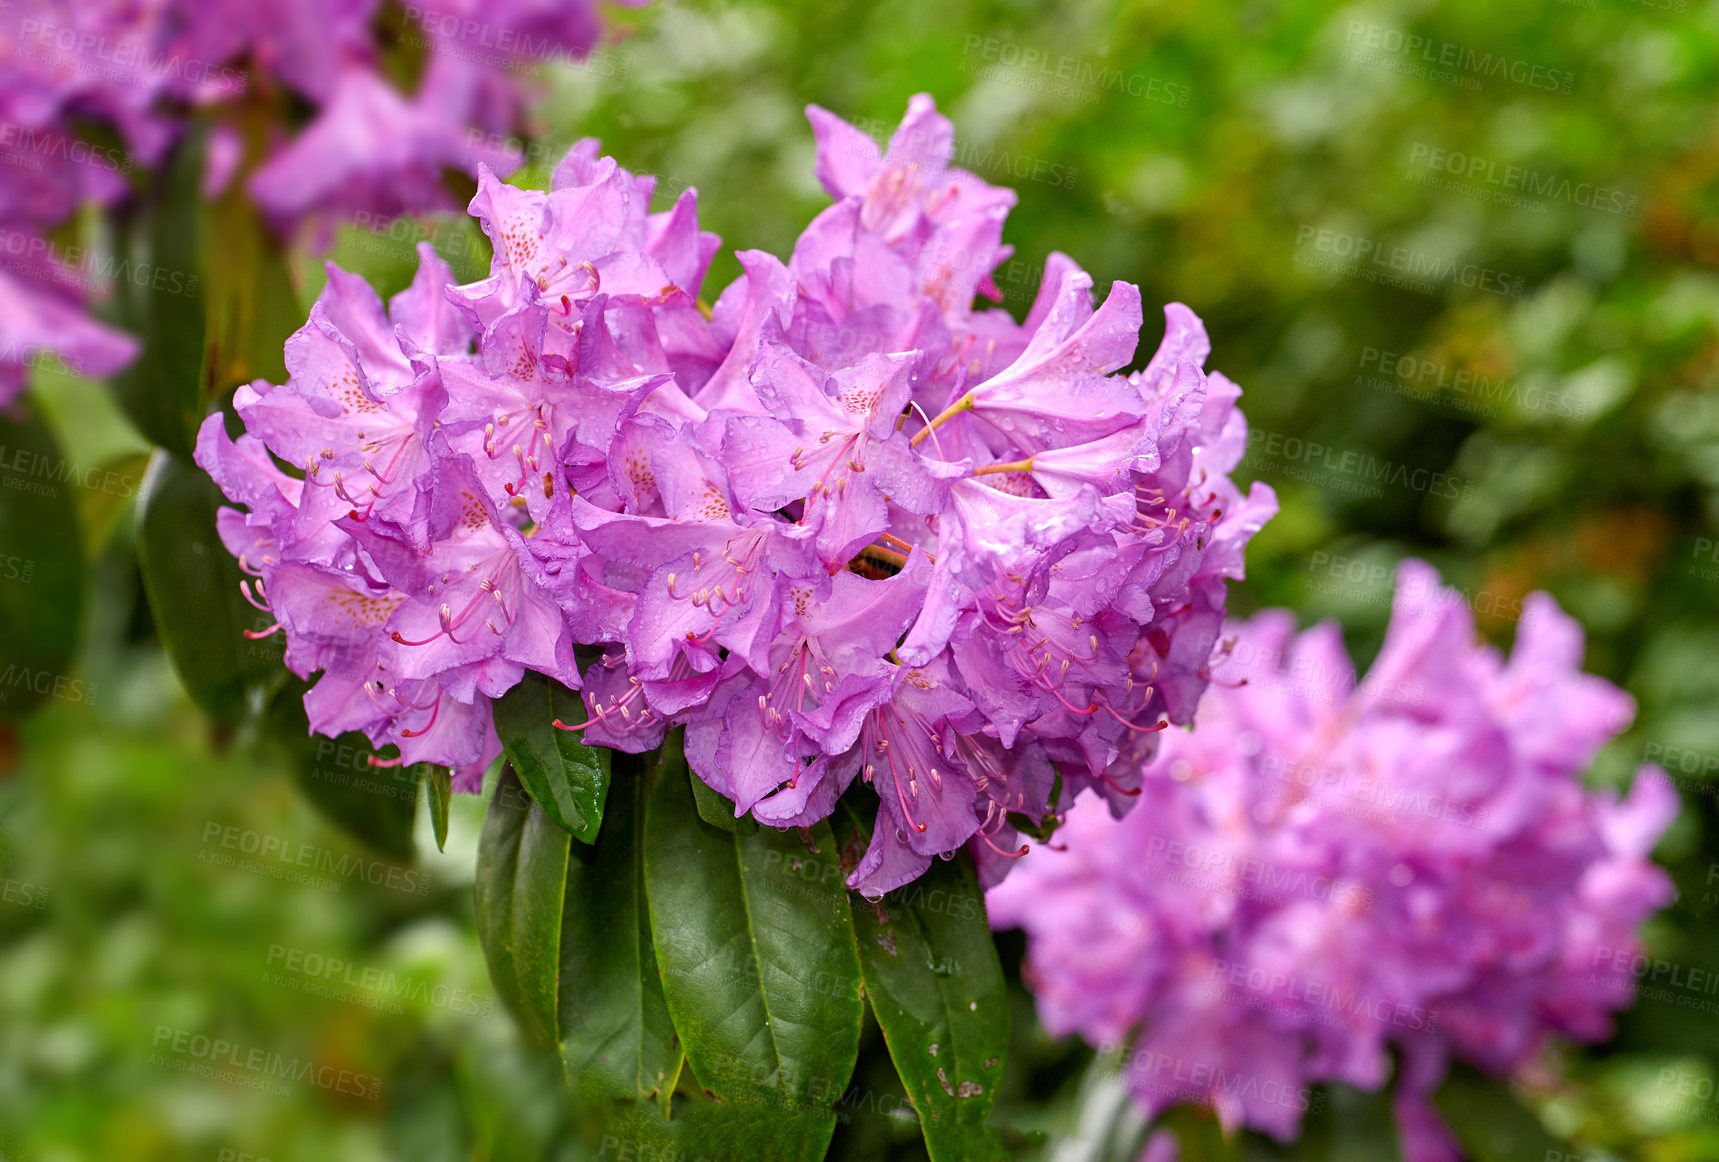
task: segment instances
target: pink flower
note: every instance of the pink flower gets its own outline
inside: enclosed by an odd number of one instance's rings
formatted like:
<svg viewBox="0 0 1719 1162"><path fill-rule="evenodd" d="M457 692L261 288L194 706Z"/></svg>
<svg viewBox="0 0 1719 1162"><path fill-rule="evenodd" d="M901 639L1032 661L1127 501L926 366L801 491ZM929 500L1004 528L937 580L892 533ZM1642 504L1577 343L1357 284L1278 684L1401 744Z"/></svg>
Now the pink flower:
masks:
<svg viewBox="0 0 1719 1162"><path fill-rule="evenodd" d="M26 369L46 359L75 374L91 378L105 377L119 371L134 357L138 345L132 337L89 319L66 292L33 279L22 282L0 271L0 409L8 405L24 390ZM34 273L45 273L58 267L45 261Z"/></svg>
<svg viewBox="0 0 1719 1162"><path fill-rule="evenodd" d="M879 895L968 844L991 881L1019 854L1011 815L1036 823L1052 810L1053 787L1101 786L1126 805L1161 728L1190 719L1243 543L1276 506L1262 485L1243 498L1227 479L1246 441L1233 384L1205 373L1198 320L1176 305L1165 348L1145 375L1117 374L1133 358L1141 320L1138 290L1120 282L1095 309L1089 278L1064 259L1025 323L970 305L1002 251L999 228L1013 197L948 167L949 124L920 96L884 157L817 109L821 175L842 200L811 223L787 264L756 250L740 254L744 274L704 313L697 297L717 239L698 228L694 193L652 215L651 187L582 141L556 169L547 193L512 189L484 168L471 207L495 247L488 278L454 287L432 255L389 317L361 281L339 271L288 349L289 384L243 388L235 401L252 437L306 474L297 488L210 423L198 455L233 499L252 507L237 552L257 570L288 639L288 664L325 673L313 692L312 726L353 728L467 772L494 751L486 705L532 668L585 691L591 742L638 751L684 724L690 766L743 813L779 827L821 820L856 778L877 792L878 826L849 883ZM603 647L602 660L581 675L571 663L574 643Z"/></svg>
<svg viewBox="0 0 1719 1162"><path fill-rule="evenodd" d="M1213 1105L1228 1128L1250 1125L1285 1139L1296 1136L1308 1086L1332 1080L1375 1089L1387 1081L1390 1048L1403 1054L1395 1098L1409 1162L1456 1158L1429 1098L1453 1056L1500 1074L1521 1066L1553 1036L1600 1040L1634 991L1630 975L1613 967L1614 950L1634 950L1636 926L1671 897L1670 880L1649 861L1649 850L1675 814L1678 799L1658 770L1645 767L1626 801L1583 791L1580 774L1599 747L1627 725L1634 708L1623 691L1580 671L1582 632L1542 593L1531 598L1508 663L1476 640L1467 606L1421 562L1403 563L1390 630L1374 667L1358 684L1334 625L1296 633L1289 613L1273 611L1227 629L1195 731L1169 736L1144 771L1142 802L1120 821L1091 797L1074 804L1052 850L1039 850L989 896L993 924L1028 930L1030 977L1046 1027L1106 1044L1132 1040L1129 1084L1151 1114L1182 1101Z"/></svg>

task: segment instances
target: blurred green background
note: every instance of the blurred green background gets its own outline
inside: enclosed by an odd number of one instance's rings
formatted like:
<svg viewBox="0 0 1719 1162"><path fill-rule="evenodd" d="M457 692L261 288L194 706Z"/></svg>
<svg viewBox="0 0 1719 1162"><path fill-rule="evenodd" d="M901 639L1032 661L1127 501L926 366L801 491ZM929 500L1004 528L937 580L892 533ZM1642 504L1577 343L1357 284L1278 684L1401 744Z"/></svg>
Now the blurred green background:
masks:
<svg viewBox="0 0 1719 1162"><path fill-rule="evenodd" d="M567 144L593 134L629 169L661 175L659 204L696 185L704 224L725 239L706 297L738 273L735 248L786 252L822 205L803 106L814 101L885 137L913 92L929 91L957 126L957 162L1020 194L1004 238L1016 251L997 279L1017 316L1030 303L1046 253L1062 249L1095 275L1139 283L1148 304L1184 300L1206 319L1216 367L1240 383L1255 439L1239 474L1277 487L1283 512L1254 542L1232 609L1279 605L1340 621L1361 664L1378 648L1397 559L1423 555L1469 596L1483 634L1507 645L1525 593L1544 587L1589 628L1588 667L1628 688L1640 715L1591 773L1595 785L1620 785L1646 759L1668 766L1686 807L1659 850L1681 897L1648 931L1653 955L1687 970L1719 970L1719 63L1719 4L1709 0L1380 3L1339 8L1297 1L803 4L682 0L617 15L626 34L585 67L551 74L522 183L541 184ZM88 571L76 697L56 697L0 734L0 1159L418 1160L588 1158L561 1118L555 1064L524 1053L494 999L472 929L470 883L481 803L456 802L449 850L438 854L420 806L415 857L368 852L308 805L299 785L321 781L391 802L411 787L323 754L313 765L206 722L184 697L159 649L138 587L130 488L72 489ZM1539 1122L1513 1122L1492 1091L1453 1082L1448 1105L1478 1159L1694 1160L1719 1158L1719 1020L1704 989L1675 988L1638 1001L1609 1045L1564 1051L1513 1086ZM1128 1127L1087 1050L1033 1031L1028 997L1017 989L1017 1040L999 1120L1028 1159L1127 1157L1093 1140ZM95 387L40 369L33 396L74 461L138 479L146 446ZM413 242L427 236L465 277L487 269L487 247L463 217L342 230L332 256L392 293L410 279ZM873 1029L833 1157L917 1157ZM1334 1093L1296 1153L1245 1142L1246 1157L1390 1158L1395 1150L1377 1099ZM281 1094L246 1088L256 1051L308 1066ZM286 877L280 851L309 851L315 875ZM308 254L297 265L307 306L323 277ZM1144 354L1162 330L1149 307Z"/></svg>

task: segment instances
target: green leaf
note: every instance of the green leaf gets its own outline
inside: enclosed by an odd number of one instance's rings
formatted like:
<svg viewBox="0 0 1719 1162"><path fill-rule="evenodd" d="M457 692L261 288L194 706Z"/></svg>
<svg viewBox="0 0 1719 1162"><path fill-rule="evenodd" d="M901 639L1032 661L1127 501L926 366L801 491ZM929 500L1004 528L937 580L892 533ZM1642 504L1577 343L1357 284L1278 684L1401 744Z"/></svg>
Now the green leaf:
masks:
<svg viewBox="0 0 1719 1162"><path fill-rule="evenodd" d="M302 699L310 683L294 678L275 696L266 721L270 731L286 750L299 791L331 822L380 853L399 860L410 860L415 853L414 829L418 783L428 765L376 767L368 761L376 752L367 737L355 730L334 738L311 734Z"/></svg>
<svg viewBox="0 0 1719 1162"><path fill-rule="evenodd" d="M626 1102L611 1108L602 1122L601 1159L617 1158L624 1147L636 1159L679 1159L678 1146L683 1126L681 1119L670 1121L662 1110L648 1103Z"/></svg>
<svg viewBox="0 0 1719 1162"><path fill-rule="evenodd" d="M822 1159L829 1147L836 1120L835 1113L817 1109L776 1108L758 1105L699 1102L688 1104L677 1120L677 1138L683 1152L675 1157L708 1159L712 1162L784 1162Z"/></svg>
<svg viewBox="0 0 1719 1162"><path fill-rule="evenodd" d="M524 792L510 767L504 767L486 816L480 839L475 888L477 926L493 984L532 1041L548 1049L558 1042L558 983L561 936L571 840Z"/></svg>
<svg viewBox="0 0 1719 1162"><path fill-rule="evenodd" d="M1154 1129L1162 1128L1174 1133L1178 1148L1178 1162L1245 1162L1249 1138L1243 1134L1226 1134L1213 1110L1203 1105L1183 1104L1167 1110L1154 1124Z"/></svg>
<svg viewBox="0 0 1719 1162"><path fill-rule="evenodd" d="M69 696L72 681L67 675L75 653L85 585L84 569L75 503L65 472L66 462L46 424L38 417L13 419L0 412L0 644L0 717L16 718L59 689L62 697ZM78 684L80 701L88 688Z"/></svg>
<svg viewBox="0 0 1719 1162"><path fill-rule="evenodd" d="M1299 1138L1294 1144L1277 1142L1260 1134L1249 1134L1245 1140L1244 1162L1401 1162L1397 1126L1388 1091L1368 1092L1339 1083L1296 1091L1292 1100L1299 1104L1305 1099L1309 1107L1304 1117ZM1544 1162L1545 1156L1536 1154L1523 1162Z"/></svg>
<svg viewBox="0 0 1719 1162"><path fill-rule="evenodd" d="M952 861L934 860L926 874L877 902L855 900L853 927L867 995L910 1101L918 1112L927 1150L933 1162L994 1162L1010 1155L984 1123L997 1098L1010 1036L1010 1012L1002 969L988 925L983 895L970 856L963 851ZM838 835L861 852L869 842L869 828L846 799L838 805Z"/></svg>
<svg viewBox="0 0 1719 1162"><path fill-rule="evenodd" d="M225 194L212 202L201 195L208 124L197 124L184 136L150 194L120 227L116 245L132 276L116 281L115 319L143 339L141 355L113 381L113 393L127 415L150 440L189 461L198 427L206 415L227 400L235 386L261 377L275 383L285 382L284 342L303 321L285 250L245 191L244 174L236 176Z"/></svg>
<svg viewBox="0 0 1719 1162"><path fill-rule="evenodd" d="M644 881L643 838L648 790L645 758L619 753L620 773L611 789L605 825L595 847L574 843L568 866L561 941L560 986L561 1049L569 1083L580 1101L660 1098L665 1108L681 1069L682 1053L664 998L652 940Z"/></svg>
<svg viewBox="0 0 1719 1162"><path fill-rule="evenodd" d="M1504 1081L1482 1075L1468 1066L1455 1065L1434 1097L1434 1103L1467 1155L1476 1162L1516 1162L1577 1155L1572 1146L1549 1132L1537 1116L1518 1101Z"/></svg>
<svg viewBox="0 0 1719 1162"><path fill-rule="evenodd" d="M851 935L851 916L828 824L793 833L762 828L752 836L738 836L707 824L698 815L683 756L670 746L651 797L645 827L645 871L652 928L667 1004L699 1084L729 1102L767 1107L778 1117L793 1111L825 1112L842 1095L854 1068L863 1014L859 966Z"/></svg>
<svg viewBox="0 0 1719 1162"><path fill-rule="evenodd" d="M451 1077L452 1064L436 1053L420 1051L412 1054L389 1074L390 1098L385 1142L389 1157L411 1159L415 1162L469 1162L474 1153L471 1130L462 1116L459 1090Z"/></svg>
<svg viewBox="0 0 1719 1162"><path fill-rule="evenodd" d="M588 747L574 733L556 728L553 721L583 722L585 717L582 702L575 693L543 675L528 671L522 681L494 704L495 726L508 758L531 797L554 823L588 844L597 841L609 782L609 750Z"/></svg>
<svg viewBox="0 0 1719 1162"><path fill-rule="evenodd" d="M255 201L247 195L244 180L234 180L220 199L207 204L201 222L201 266L206 275L202 290L206 309L205 344L200 365L201 398L198 418L226 401L236 386L262 378L274 384L287 381L284 353L286 339L306 321L292 281L289 260L277 236L265 225Z"/></svg>
<svg viewBox="0 0 1719 1162"><path fill-rule="evenodd" d="M702 820L721 829L742 835L751 835L757 831L758 823L749 815L736 817L733 802L694 775L690 780L698 813Z"/></svg>
<svg viewBox="0 0 1719 1162"><path fill-rule="evenodd" d="M684 1102L671 1121L652 1105L631 1102L616 1108L604 1122L601 1159L684 1160L688 1162L778 1162L821 1159L828 1148L836 1118L833 1112L702 1101Z"/></svg>
<svg viewBox="0 0 1719 1162"><path fill-rule="evenodd" d="M189 131L155 180L155 189L120 226L115 244L132 277L116 279L113 311L117 322L143 340L138 358L111 382L116 400L141 432L153 442L189 461L196 429L206 412L203 373L207 310L200 278L200 234L204 200L200 194L206 128Z"/></svg>
<svg viewBox="0 0 1719 1162"><path fill-rule="evenodd" d="M102 463L91 477L100 481L100 486L80 488L75 498L86 559L98 559L123 528L130 532L129 523L134 511L134 501L153 449L114 457Z"/></svg>
<svg viewBox="0 0 1719 1162"><path fill-rule="evenodd" d="M443 766L434 766L425 779L432 823L438 851L444 851L449 828L449 811L452 793L451 780L451 768Z"/></svg>
<svg viewBox="0 0 1719 1162"><path fill-rule="evenodd" d="M196 702L217 722L237 723L266 690L283 684L290 675L282 664L279 638L246 639L245 630L265 631L275 620L246 601L240 589L244 576L216 532L215 513L224 502L215 484L200 470L159 449L151 459L139 494L138 541L141 574L158 636L184 686Z"/></svg>

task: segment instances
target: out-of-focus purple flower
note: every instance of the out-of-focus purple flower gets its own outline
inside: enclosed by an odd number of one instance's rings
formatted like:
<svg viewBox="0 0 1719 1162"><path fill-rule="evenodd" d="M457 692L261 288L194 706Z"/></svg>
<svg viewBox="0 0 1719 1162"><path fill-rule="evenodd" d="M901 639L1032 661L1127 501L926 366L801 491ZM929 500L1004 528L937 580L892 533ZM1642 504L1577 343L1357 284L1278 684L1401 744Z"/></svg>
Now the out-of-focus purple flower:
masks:
<svg viewBox="0 0 1719 1162"><path fill-rule="evenodd" d="M510 141L535 90L531 78L545 64L583 62L599 40L604 27L594 0L502 0L432 0L404 6L404 47L423 54L422 74L410 92L383 78L372 27L378 5L372 0L324 0L333 50L319 42L310 12L286 11L270 23L253 20L246 43L249 58L279 72L291 87L317 104L316 116L298 137L273 154L252 176L250 192L279 224L358 211L386 217L449 206L442 184L443 170L462 171L476 178L482 165L505 175L523 160Z"/></svg>
<svg viewBox="0 0 1719 1162"><path fill-rule="evenodd" d="M453 206L443 180L449 170L477 176L483 166L505 173L521 160L507 145L533 93L532 75L542 64L583 60L600 38L602 23L594 2L435 0L406 5L390 35L410 54L422 54L421 76L406 90L386 78L379 0L309 0L287 4L175 0L140 5L119 0L17 0L0 6L0 123L6 173L0 184L0 235L41 237L87 202L107 206L129 195L133 170L157 166L187 128L187 108L213 122L203 187L206 197L218 196L241 174L251 195L283 233L311 220L326 229L336 215L368 214L382 218ZM287 94L310 107L310 121L295 130L283 117L263 135L238 132L222 107L250 93L255 108L287 109ZM0 397L15 395L29 347L0 347ZM81 320L83 363L98 375L115 362L93 346L99 325ZM63 295L33 304L29 318L50 317L66 332ZM79 138L84 125L111 128L120 143ZM261 141L264 156L245 156L246 141ZM31 324L17 322L8 329L21 335Z"/></svg>
<svg viewBox="0 0 1719 1162"><path fill-rule="evenodd" d="M355 65L374 63L377 52L371 27L381 6L379 0L303 0L294 4L194 3L183 0L163 6L161 35L180 65L167 69L178 93L207 102L235 97L255 83L284 86L306 100L321 105L333 100L342 75Z"/></svg>
<svg viewBox="0 0 1719 1162"><path fill-rule="evenodd" d="M162 5L137 4L119 0L18 0L0 9L0 103L11 124L32 132L54 131L73 138L72 120L79 117L100 121L118 129L131 153L153 161L172 140L176 129L157 111L158 98L170 91L186 93L186 54L173 43L172 29L181 16ZM68 169L84 163L66 154L56 162Z"/></svg>
<svg viewBox="0 0 1719 1162"><path fill-rule="evenodd" d="M316 730L359 729L411 756L458 767L467 786L493 747L487 704L532 668L585 691L589 741L638 752L683 724L691 768L745 814L779 827L822 820L856 778L877 791L877 828L849 883L876 896L920 875L932 859L970 845L990 883L1018 856L1016 824L1037 825L1054 807L1055 788L1101 787L1125 808L1161 728L1190 720L1243 543L1276 506L1263 485L1243 497L1227 478L1246 442L1233 384L1204 372L1204 334L1186 307L1171 306L1166 344L1144 373L1125 376L1142 325L1138 290L1120 282L1095 309L1088 277L1064 259L1024 323L971 305L1001 256L1000 224L1014 197L948 167L951 130L922 96L885 154L815 108L820 174L840 200L808 226L789 261L744 251L743 275L701 310L700 288L718 240L698 228L695 193L652 215L652 187L582 141L555 170L548 192L512 189L483 167L471 209L494 244L489 277L456 287L428 252L417 283L387 312L365 284L339 270L288 350L289 383L242 388L234 401L252 439L304 473L292 483L210 421L198 459L251 515L223 518L287 637L287 664L322 676L307 702ZM603 647L602 661L581 675L572 665L573 643Z"/></svg>
<svg viewBox="0 0 1719 1162"><path fill-rule="evenodd" d="M447 116L425 97L406 98L373 70L358 65L344 69L315 120L296 139L269 158L250 178L248 189L255 201L277 222L288 224L311 213L350 213L362 211L390 218L403 213L449 207L451 200L441 185L443 168L475 170L479 160L505 165L502 151L477 148L459 119Z"/></svg>
<svg viewBox="0 0 1719 1162"><path fill-rule="evenodd" d="M170 130L151 111L162 81L152 74L140 49L153 45L157 22L139 6L101 1L76 5L21 0L0 10L0 246L0 407L22 391L28 368L50 355L78 375L105 376L122 368L136 352L134 341L84 316L85 280L63 265L46 235L86 203L109 204L126 194L135 158L154 159L171 139ZM73 119L103 121L117 130L122 144L81 140Z"/></svg>
<svg viewBox="0 0 1719 1162"><path fill-rule="evenodd" d="M538 68L554 63L585 63L604 31L596 0L427 0L407 7L407 16L424 31L431 53L431 67L435 86L466 92L462 122L489 132L506 132L518 121L527 91L520 82ZM601 75L613 75L615 62L606 62ZM649 0L623 0L627 7L641 6Z"/></svg>
<svg viewBox="0 0 1719 1162"><path fill-rule="evenodd" d="M1647 854L1678 808L1676 796L1658 770L1645 767L1626 800L1584 791L1579 776L1597 749L1628 724L1634 705L1616 686L1581 672L1582 632L1544 593L1531 597L1509 661L1477 642L1467 606L1424 563L1404 562L1387 642L1365 680L1357 683L1334 625L1296 634L1290 614L1270 611L1227 630L1195 730L1169 736L1145 770L1141 803L1119 822L1092 797L1077 802L1058 833L1058 849L1038 851L988 897L993 925L1028 930L1030 977L1046 1027L1112 1045L1131 1040L1129 1082L1150 1113L1184 1101L1214 1106L1227 1127L1248 1125L1287 1139L1297 1134L1310 1085L1333 1080L1373 1089L1386 1082L1391 1047L1402 1055L1395 1096L1407 1162L1454 1162L1458 1156L1429 1099L1453 1056L1500 1074L1524 1065L1553 1035L1600 1040L1634 992L1628 964L1641 920L1670 898L1672 885Z"/></svg>
<svg viewBox="0 0 1719 1162"><path fill-rule="evenodd" d="M91 320L61 291L32 280L15 279L0 269L0 409L7 406L23 391L26 369L45 361L79 376L98 378L113 374L125 366L135 355L138 344L129 336Z"/></svg>

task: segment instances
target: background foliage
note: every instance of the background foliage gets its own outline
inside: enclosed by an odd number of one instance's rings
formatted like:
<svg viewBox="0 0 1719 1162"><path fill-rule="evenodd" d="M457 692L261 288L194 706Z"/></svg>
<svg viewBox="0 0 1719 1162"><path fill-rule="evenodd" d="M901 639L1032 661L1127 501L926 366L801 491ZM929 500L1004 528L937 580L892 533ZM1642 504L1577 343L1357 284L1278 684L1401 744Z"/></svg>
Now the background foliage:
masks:
<svg viewBox="0 0 1719 1162"><path fill-rule="evenodd" d="M1685 974L1719 966L1719 296L1719 4L1690 0L1328 5L1273 1L805 4L682 0L620 17L636 33L583 68L555 74L524 180L541 182L568 142L590 132L632 170L661 174L660 200L696 184L704 223L725 238L709 287L733 277L737 247L784 252L826 198L813 180L808 100L885 134L914 91L929 90L958 126L958 162L1021 194L1005 236L1018 253L999 279L1011 310L1024 311L1046 252L1063 249L1095 274L1139 282L1147 302L1187 301L1211 328L1214 365L1241 383L1256 442L1240 474L1276 485L1284 511L1255 541L1234 608L1287 605L1306 619L1337 617L1361 663L1378 647L1396 559L1421 554L1471 597L1484 633L1507 644L1526 592L1546 587L1589 628L1588 667L1626 686L1641 705L1636 725L1602 757L1593 781L1616 785L1645 758L1666 762L1684 792L1685 813L1659 850L1682 896L1650 929L1652 954ZM37 508L84 557L81 582L3 520L0 558L44 562L24 580L0 566L0 588L50 584L80 631L64 688L0 738L0 1158L536 1159L623 1155L560 1113L558 1060L527 1049L495 1001L473 930L471 879L483 805L461 796L443 855L420 807L414 858L367 851L311 808L299 788L354 791L394 818L417 782L364 768L334 748L289 753L193 711L160 653L135 562L136 503L147 447L97 388L39 368L32 400L83 475ZM1612 1044L1565 1055L1566 1076L1525 1078L1516 1091L1583 1158L1699 1159L1719 1156L1719 1023L1706 990L1664 982L1626 1015ZM1092 1052L1034 1031L1028 997L1011 979L1016 1037L997 1115L1021 1158L1098 1158L1133 1129ZM485 244L462 218L344 227L332 256L392 292L405 285L425 236L466 276L488 267ZM832 1157L915 1157L914 1128L876 1027L868 1025ZM1214 1141L1212 1157L1389 1158L1389 1124L1375 1098L1331 1093L1298 1152ZM300 1082L274 1095L191 1072L218 1063L189 1049L198 1034L366 1079L376 1086ZM1481 1087L1454 1093L1449 1108L1477 1157L1543 1162L1535 1126L1507 1129ZM43 625L1 662L33 664L63 636ZM278 852L308 849L316 882L292 882ZM295 258L300 308L321 288L317 261ZM1418 37L1453 68L1389 49L1394 33ZM16 514L29 476L12 457L1 476ZM1329 270L1365 241L1386 261ZM30 694L6 687L0 715L19 719ZM1393 247L1415 286L1387 286Z"/></svg>

